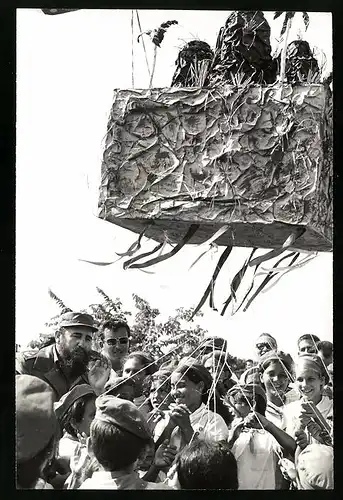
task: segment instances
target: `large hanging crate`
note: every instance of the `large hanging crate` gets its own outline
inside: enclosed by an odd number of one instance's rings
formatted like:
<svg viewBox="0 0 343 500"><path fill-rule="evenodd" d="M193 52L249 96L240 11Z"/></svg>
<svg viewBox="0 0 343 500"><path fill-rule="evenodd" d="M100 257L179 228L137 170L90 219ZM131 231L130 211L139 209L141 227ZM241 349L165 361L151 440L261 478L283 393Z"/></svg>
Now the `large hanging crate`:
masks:
<svg viewBox="0 0 343 500"><path fill-rule="evenodd" d="M228 86L212 88L172 88L141 90L115 90L108 126L102 165L102 176L99 200L99 217L138 233L147 227L145 235L157 241L164 241L166 231L170 241L179 241L193 223L201 225L188 243L197 244L206 240L226 223L231 227L215 242L219 245L228 245L267 248L278 248L298 226L306 230L296 241L296 247L303 250L332 251L332 110L330 88L317 84L260 86L256 85Z"/></svg>

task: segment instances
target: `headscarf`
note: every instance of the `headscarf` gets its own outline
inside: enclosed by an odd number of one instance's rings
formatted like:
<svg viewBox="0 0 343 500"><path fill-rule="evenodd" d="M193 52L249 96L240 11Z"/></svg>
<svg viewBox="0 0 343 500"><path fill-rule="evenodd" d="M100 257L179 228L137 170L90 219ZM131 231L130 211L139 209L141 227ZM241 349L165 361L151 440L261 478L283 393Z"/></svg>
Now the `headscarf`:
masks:
<svg viewBox="0 0 343 500"><path fill-rule="evenodd" d="M256 384L237 384L229 390L227 394L227 397L232 397L236 395L237 393L242 394L248 397L253 397L257 394L263 398L266 402L266 396L265 392L261 386L262 385Z"/></svg>
<svg viewBox="0 0 343 500"><path fill-rule="evenodd" d="M279 361L286 368L287 372L292 372L293 368L293 361L292 357L288 354L284 353L283 351L271 350L262 355L259 362L259 372L263 372L266 366L266 364L272 361Z"/></svg>
<svg viewBox="0 0 343 500"><path fill-rule="evenodd" d="M325 366L322 360L318 355L310 353L304 353L299 355L296 365L297 370L302 368L307 369L311 369L317 372L320 377L324 377L326 385L329 381L329 377L325 369Z"/></svg>

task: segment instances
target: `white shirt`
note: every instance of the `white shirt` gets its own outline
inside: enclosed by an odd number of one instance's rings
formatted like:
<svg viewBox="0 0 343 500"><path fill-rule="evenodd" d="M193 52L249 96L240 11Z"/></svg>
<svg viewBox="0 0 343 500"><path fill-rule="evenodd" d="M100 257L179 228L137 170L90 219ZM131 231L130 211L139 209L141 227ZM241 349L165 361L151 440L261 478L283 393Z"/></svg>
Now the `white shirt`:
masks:
<svg viewBox="0 0 343 500"><path fill-rule="evenodd" d="M103 489L124 489L128 490L159 489L173 489L163 483L156 483L143 481L136 472L134 472L127 474L117 472L103 471L94 472L92 477L83 482L79 489L92 489L96 490Z"/></svg>
<svg viewBox="0 0 343 500"><path fill-rule="evenodd" d="M279 428L282 428L283 416L283 409L285 405L283 405L279 407L270 401L267 401L267 404L265 413L265 417L271 422Z"/></svg>
<svg viewBox="0 0 343 500"><path fill-rule="evenodd" d="M264 430L249 429L243 433L242 431L233 445L232 451L237 461L239 490L246 490L250 489L263 490L273 490L277 487L275 477L278 458L274 450L281 452L281 448L275 438L268 432Z"/></svg>
<svg viewBox="0 0 343 500"><path fill-rule="evenodd" d="M190 421L194 432L197 432L200 439L210 439L215 441L228 440L228 429L226 423L220 415L210 411L203 402L201 406L190 415ZM181 431L178 426L172 433L170 441L170 445L176 446L179 452L181 448Z"/></svg>
<svg viewBox="0 0 343 500"><path fill-rule="evenodd" d="M299 400L285 405L284 410L282 424L282 429L292 437L295 438L295 433L299 427L299 418L301 406L302 401ZM321 400L316 406L324 418L327 419L331 415L333 411L333 401L326 396L322 396ZM306 433L310 440L310 444L318 441L306 431Z"/></svg>

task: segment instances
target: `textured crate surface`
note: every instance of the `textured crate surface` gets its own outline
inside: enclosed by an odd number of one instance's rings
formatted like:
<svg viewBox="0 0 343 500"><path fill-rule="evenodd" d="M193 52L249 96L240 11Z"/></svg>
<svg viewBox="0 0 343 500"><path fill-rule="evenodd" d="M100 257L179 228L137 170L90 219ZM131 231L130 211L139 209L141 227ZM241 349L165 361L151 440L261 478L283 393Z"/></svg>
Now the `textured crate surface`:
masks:
<svg viewBox="0 0 343 500"><path fill-rule="evenodd" d="M254 246L269 248L277 247L285 240L294 226L304 226L306 231L297 242L297 247L310 250L329 251L332 246L332 145L331 102L327 90L321 85L309 85L276 87L254 85L240 88L228 86L209 89L203 88L176 88L141 90L116 90L109 120L103 162L99 201L99 217L137 232L153 221L145 235L160 241L163 237L163 229L168 231L168 236L176 241L182 237L191 223L200 223L200 228L189 243L197 243L206 240L223 224L229 223L231 229L216 242L221 245Z"/></svg>

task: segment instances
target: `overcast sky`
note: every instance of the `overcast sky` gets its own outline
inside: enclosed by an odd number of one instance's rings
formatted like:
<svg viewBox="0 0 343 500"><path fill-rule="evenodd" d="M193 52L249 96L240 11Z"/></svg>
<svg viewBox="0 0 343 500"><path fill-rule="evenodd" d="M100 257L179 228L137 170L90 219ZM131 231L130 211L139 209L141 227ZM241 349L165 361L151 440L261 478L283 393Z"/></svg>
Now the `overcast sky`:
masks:
<svg viewBox="0 0 343 500"><path fill-rule="evenodd" d="M121 261L109 267L96 267L77 260L79 258L108 261L114 258L116 252L125 251L136 238L135 234L96 218L97 193L105 133L114 88L132 88L131 10L84 10L56 16L46 16L38 9L18 9L17 14L17 193L16 206L16 327L17 343L24 345L41 331L45 321L59 311L46 293L49 287L72 308L79 309L97 300L96 286L103 288L109 295L122 298L124 304L131 308L131 296L133 292L145 298L166 317L178 307L196 305L209 282L219 255L207 255L189 272L189 267L201 251L192 246L185 247L177 256L152 268L154 275L134 270L123 271ZM232 354L246 357L253 356L252 344L255 338L262 330L275 334L281 348L294 354L296 339L303 333L310 332L328 340L332 339L332 253L321 253L305 267L288 273L271 291L260 295L247 312L230 316L230 310L224 318L205 307L203 323L211 332L227 336ZM165 87L170 85L179 48L187 41L197 38L207 41L213 48L219 31L230 11L147 11L139 11L143 31L154 28L166 20L177 19L180 25L170 27L158 55L154 86ZM309 42L327 73L332 69L332 42L331 13L310 13L310 27L305 34L300 13L291 31L290 40L302 34ZM219 307L228 296L228 282L249 253L249 249L235 248L221 274L217 284L215 297ZM135 21L134 44L134 79L136 88L147 88L149 81L142 44L136 42L138 31ZM266 17L272 28L272 45L275 49L282 21L272 21L272 12L266 12ZM151 43L147 37L146 42L150 64L152 59ZM143 240L146 249L152 242Z"/></svg>

